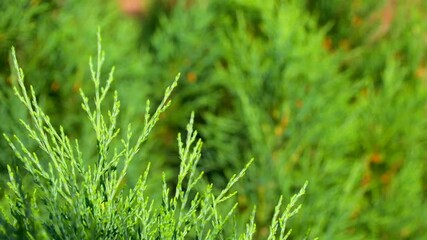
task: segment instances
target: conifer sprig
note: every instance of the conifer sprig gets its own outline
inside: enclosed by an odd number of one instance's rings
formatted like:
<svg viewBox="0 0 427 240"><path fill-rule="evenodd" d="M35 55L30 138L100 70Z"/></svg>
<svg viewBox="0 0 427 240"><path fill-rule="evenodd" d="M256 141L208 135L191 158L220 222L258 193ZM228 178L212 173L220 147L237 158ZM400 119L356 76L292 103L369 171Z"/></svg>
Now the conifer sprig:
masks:
<svg viewBox="0 0 427 240"><path fill-rule="evenodd" d="M194 128L194 113L192 113L187 128L186 139L178 134L178 155L181 163L173 196L163 174L162 204L157 204L146 190L150 183L148 178L150 163L134 187L126 191L121 191L129 166L150 134L159 119L160 114L166 110L170 104L169 98L179 79L178 74L171 86L166 89L163 99L154 112L150 114L150 102L146 101L146 110L143 129L134 140L132 126L129 123L124 139L118 139L120 130L117 126L117 118L120 112L120 104L117 91L113 92L111 109L105 112L106 104L104 100L110 97L109 91L113 82L114 67L112 68L103 86L101 75L102 67L105 57L101 44L101 37L98 32L98 48L96 62L89 61L90 70L95 92L92 101L81 89L82 107L93 130L94 139L93 143L96 148L96 162L87 161L92 156L83 154L79 147L79 140L70 140L62 126L55 128L47 115L39 105L34 89L30 86L28 91L24 81L24 74L17 61L14 49L12 49L13 65L16 71L18 86L14 89L16 95L27 109L30 121L20 120L30 139L37 143L39 152L30 150L19 136L4 136L34 183L31 187L25 184L16 170L8 165L10 179L9 184L11 194L9 198L10 212L1 214L0 237L35 239L181 239L189 238L204 239L224 239L231 230L225 225L236 213L237 203L232 203L230 208L224 209L224 202L231 201L238 191L231 191L237 181L243 177L254 160L250 160L240 173L232 176L224 189L217 194L214 193L212 184L208 184L203 191L199 183L203 176L203 172L198 172L197 165L202 155L202 142ZM291 203L279 218L281 202L277 205L271 228L270 239L276 239L276 231L280 231L280 239L285 238L284 234L287 220L298 211L300 207L294 208L295 203L304 193L306 184L301 191L291 199ZM240 239L252 239L256 230L255 207L250 221L246 226L245 232L234 236ZM34 189L32 195L28 193L30 187Z"/></svg>

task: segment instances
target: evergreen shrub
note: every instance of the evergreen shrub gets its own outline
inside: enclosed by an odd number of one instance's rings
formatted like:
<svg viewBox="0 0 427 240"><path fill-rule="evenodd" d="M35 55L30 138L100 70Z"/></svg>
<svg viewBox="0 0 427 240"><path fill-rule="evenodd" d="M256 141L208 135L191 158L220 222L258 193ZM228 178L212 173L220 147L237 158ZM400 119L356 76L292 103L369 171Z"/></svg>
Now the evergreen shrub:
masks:
<svg viewBox="0 0 427 240"><path fill-rule="evenodd" d="M300 212L292 219L292 230L300 235L317 236L323 239L427 239L426 195L427 175L425 164L426 152L427 121L425 117L427 68L426 63L427 2L415 0L402 1L272 0L178 0L173 8L162 0L142 18L126 16L120 12L116 1L86 0L0 1L0 112L2 116L1 132L19 135L30 152L38 152L35 142L22 137L25 131L15 120L28 118L27 113L13 93L17 80L8 63L10 45L16 45L16 53L28 76L27 83L34 86L38 103L51 118L53 126L62 125L71 139L79 139L82 154L90 164L96 164L97 145L93 143L93 126L81 110L78 88L90 89L85 58L94 51L92 41L96 26L101 26L105 40L103 45L110 57L104 63L107 69L118 63L111 87L120 91L121 112L116 121L117 128L126 129L130 121L137 132L143 132L145 109L140 104L149 98L156 106L163 101L162 92L176 73L181 71L181 79L173 94L173 101L151 132L151 138L142 145L123 181L124 189L136 185L142 170L147 168L146 155L150 158L151 183L146 185L146 193L156 202L162 201L162 172L165 172L166 185L171 189L177 187L180 161L176 156L176 134L183 132L191 112L195 111L194 124L204 144L199 169L205 173L199 183L205 188L210 181L216 194L222 191L234 174L246 166L246 159L256 159L236 185L238 189L236 215L237 231L245 231L244 223L251 220L253 205L257 206L255 238L267 238L276 203L280 195L291 196L309 179L310 184ZM1 183L8 181L7 164L18 167L23 182L31 185L21 162L17 161L6 140L0 138L0 159ZM9 187L2 187L1 197L10 193ZM106 97L105 104L112 107L114 98ZM5 210L7 199L2 198L0 203ZM96 96L88 93L89 100Z"/></svg>
<svg viewBox="0 0 427 240"><path fill-rule="evenodd" d="M168 187L163 172L162 202L157 202L144 191L150 183L148 179L149 165L134 187L127 189L123 187L123 182L132 161L147 139L160 117L170 104L169 98L172 91L177 85L179 74L173 83L166 89L163 99L154 113L150 113L150 101L146 102L143 131L134 137L130 123L123 138L119 139L120 128L116 127L120 108L117 91L111 96L109 92L113 79L114 67L110 72L105 84L101 82L101 71L104 58L99 36L96 62L90 61L90 71L96 94L91 102L81 89L82 107L86 113L93 130L92 144L96 145L97 153L92 157L81 154L79 139L69 139L66 129L61 126L55 129L49 117L39 105L34 88L25 86L23 71L18 65L14 48L12 51L13 64L16 71L18 86L14 88L15 93L27 110L31 121L20 120L29 138L36 143L38 151L32 153L18 136L4 136L34 184L26 184L17 172L17 167L8 165L10 181L8 185L11 190L8 200L10 212L3 210L0 216L0 238L5 239L183 239L187 237L198 239L222 239L227 238L252 239L256 229L254 208L251 219L246 225L244 232L239 233L235 226L233 231L227 224L235 213L237 202L232 205L225 216L220 213L221 204L237 194L230 190L238 180L243 177L252 161L250 161L240 173L231 177L226 187L218 193L214 193L212 183L201 187L199 183L204 173L196 171L196 166L201 157L202 140L197 138L197 131L193 129L194 121L194 113L190 119L185 140L178 134L178 155L181 162L176 187L172 190ZM298 194L294 195L285 209L281 211L282 197L276 206L270 229L269 239L287 239L292 231L286 229L288 219L298 212L301 206L295 203L305 192L305 184ZM112 107L108 111L104 100L113 97ZM95 161L86 160L93 157Z"/></svg>

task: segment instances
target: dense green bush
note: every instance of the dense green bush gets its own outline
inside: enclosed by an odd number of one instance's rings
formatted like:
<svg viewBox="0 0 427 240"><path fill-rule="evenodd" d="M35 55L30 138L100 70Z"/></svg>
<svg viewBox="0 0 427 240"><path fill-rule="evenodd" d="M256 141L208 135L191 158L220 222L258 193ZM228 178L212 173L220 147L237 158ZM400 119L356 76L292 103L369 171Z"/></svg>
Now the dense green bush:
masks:
<svg viewBox="0 0 427 240"><path fill-rule="evenodd" d="M326 1L199 0L190 5L178 0L175 7L164 12L158 8L143 19L123 17L114 5L103 1L21 1L3 5L5 14L0 25L3 36L0 40L2 68L0 72L1 96L0 108L5 118L0 130L6 133L23 131L12 119L25 117L25 113L12 96L11 85L16 85L7 62L10 44L15 45L28 75L38 82L30 82L35 87L40 103L52 117L52 122L73 130L69 136L81 139L82 153L93 154L96 150L91 143L91 126L83 122L75 92L79 87L90 88L87 84L86 57L93 51L91 42L97 25L104 29L105 49L111 56L105 65L119 64L113 86L121 92L122 114L116 125L125 130L129 122L135 123L144 122L144 109L139 105L149 97L157 105L163 98L158 89L164 89L176 72L181 72L183 79L174 96L174 101L152 133L153 139L142 147L152 160L152 172L166 171L166 176L177 174L179 163L175 156L174 137L181 131L192 111L196 112L195 123L205 144L202 153L205 159L199 163L207 179L220 189L226 187L229 178L246 164L245 159L255 158L253 165L238 183L238 223L250 218L253 203L257 205L257 238L268 237L268 227L279 195L289 196L297 191L307 179L310 183L303 209L292 221L293 230L303 234L310 228L310 236L338 239L421 239L426 237L427 219L425 215L426 172L424 160L426 156L425 84L426 78L426 4L421 1ZM137 157L126 179L130 186L134 185L146 163ZM146 190L160 201L159 185L154 184ZM1 163L13 161L11 151L3 151ZM172 189L178 184L176 178L166 178ZM161 174L153 174L153 182L160 182ZM1 139L2 150L7 144Z"/></svg>
<svg viewBox="0 0 427 240"><path fill-rule="evenodd" d="M172 198L163 173L163 183L161 204L145 194L149 165L136 184L128 193L123 193L123 182L132 161L146 141L160 116L170 105L169 97L173 89L177 86L178 76L170 87L166 88L163 99L152 115L150 111L150 101L146 102L143 130L135 140L130 123L124 137L120 140L121 146L116 143L120 130L117 126L117 120L120 110L120 103L116 90L111 110L106 114L104 100L109 97L109 89L113 81L114 67L110 72L104 86L101 80L101 72L104 56L99 39L96 64L90 61L91 76L95 87L95 96L93 101L89 101L84 92L80 91L83 100L82 107L86 113L94 132L92 142L96 149L94 164L88 164L90 156L83 156L78 139L73 142L61 125L57 130L39 105L33 87L28 91L24 83L24 71L19 68L13 48L12 55L17 76L18 87L14 88L15 94L27 109L31 122L21 121L29 136L37 145L39 152L31 152L18 136L11 137L5 134L5 138L34 183L31 194L29 189L30 185L24 184L20 176L8 165L10 181L8 185L12 192L8 198L10 212L0 215L0 238L17 239L154 239L183 239L187 237L198 239L220 239L232 237L242 239L252 239L256 229L254 208L250 222L246 226L245 232L237 233L225 225L236 209L238 203L234 203L225 216L220 213L220 206L237 193L230 193L230 189L245 173L251 162L237 175L233 175L225 188L217 194L213 193L213 184L206 185L204 190L198 190L203 173L196 172L196 166L201 157L202 142L193 128L194 118L193 113L187 128L187 136L184 141L178 133L178 150L181 163L176 186ZM301 206L295 206L296 202L305 192L306 185L296 194L281 215L282 197L277 204L270 228L269 239L287 239L292 231L286 231L287 220L298 212Z"/></svg>

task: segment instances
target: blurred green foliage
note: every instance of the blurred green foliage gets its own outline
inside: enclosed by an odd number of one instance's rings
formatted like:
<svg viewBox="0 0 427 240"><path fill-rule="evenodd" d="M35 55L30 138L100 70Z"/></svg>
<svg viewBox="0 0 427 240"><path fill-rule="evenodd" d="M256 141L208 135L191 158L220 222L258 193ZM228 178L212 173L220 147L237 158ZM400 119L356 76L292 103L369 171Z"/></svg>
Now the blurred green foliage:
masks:
<svg viewBox="0 0 427 240"><path fill-rule="evenodd" d="M172 107L162 118L149 144L144 147L145 157L136 162L130 173L129 184L133 184L148 160L153 163L153 171L177 171L176 148L174 141L177 132L182 130L190 111L196 111L196 126L205 142L202 160L199 164L216 187L224 187L227 179L251 158L255 158L254 166L240 182L238 200L242 220L249 217L252 203L260 210L256 217L260 238L268 235L268 223L280 194L291 196L309 179L309 186L302 211L290 222L295 232L303 233L309 229L309 235L329 239L422 239L427 237L426 175L426 84L427 4L422 1L411 0L404 3L396 0L373 1L312 1L210 0L178 1L174 7L156 7L143 18L129 17L122 13L117 3L98 0L52 1L0 1L0 85L1 132L10 132L18 127L14 119L24 114L9 93L14 82L8 62L10 45L14 45L30 84L34 85L41 103L53 119L68 129L76 129L70 135L93 141L87 137L89 127L83 124L77 89L88 84L87 57L94 52L94 42L97 25L102 29L105 51L109 53L106 66L117 65L115 88L122 93L123 114L118 123L122 128L129 122L143 122L143 102L148 98L160 102L162 91L178 71L184 77L175 93ZM12 161L11 152L3 151L0 156L2 164ZM5 150L6 142L0 139L0 147ZM82 149L90 153L95 149Z"/></svg>

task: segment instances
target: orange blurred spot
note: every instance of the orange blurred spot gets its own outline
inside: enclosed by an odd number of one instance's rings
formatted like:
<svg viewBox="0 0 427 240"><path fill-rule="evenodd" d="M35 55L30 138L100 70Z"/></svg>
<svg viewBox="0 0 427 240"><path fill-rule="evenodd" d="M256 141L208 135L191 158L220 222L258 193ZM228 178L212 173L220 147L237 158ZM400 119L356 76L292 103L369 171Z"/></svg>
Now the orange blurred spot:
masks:
<svg viewBox="0 0 427 240"><path fill-rule="evenodd" d="M263 238L267 238L268 234L269 234L269 230L268 227L261 227L260 232L261 237Z"/></svg>
<svg viewBox="0 0 427 240"><path fill-rule="evenodd" d="M377 153L373 153L370 158L369 160L371 164L372 163L378 164L381 163L383 160L381 154Z"/></svg>
<svg viewBox="0 0 427 240"><path fill-rule="evenodd" d="M330 37L326 37L323 42L323 45L324 49L328 50L326 51L331 51L332 49L332 44L333 46L332 39Z"/></svg>
<svg viewBox="0 0 427 240"><path fill-rule="evenodd" d="M275 135L277 136L281 136L283 134L287 127L289 122L289 119L287 115L283 116L279 125L275 127Z"/></svg>
<svg viewBox="0 0 427 240"><path fill-rule="evenodd" d="M415 73L415 75L418 79L422 79L426 77L427 75L427 68L426 70L425 66L419 66Z"/></svg>
<svg viewBox="0 0 427 240"><path fill-rule="evenodd" d="M366 172L362 178L361 183L362 187L368 187L366 186L370 185L372 178L371 174L372 173L368 172L367 173Z"/></svg>
<svg viewBox="0 0 427 240"><path fill-rule="evenodd" d="M354 27L358 27L362 25L363 21L361 17L359 16L354 16L352 19L352 24Z"/></svg>
<svg viewBox="0 0 427 240"><path fill-rule="evenodd" d="M275 131L275 135L277 136L281 136L283 132L283 130L280 126L276 126Z"/></svg>
<svg viewBox="0 0 427 240"><path fill-rule="evenodd" d="M297 100L295 104L297 108L302 108L303 106L304 105L302 100Z"/></svg>
<svg viewBox="0 0 427 240"><path fill-rule="evenodd" d="M376 12L373 13L372 18L373 19L379 21L379 26L371 33L369 38L370 42L375 42L379 40L385 36L390 31L392 23L394 19L396 14L395 14L397 6L397 1L395 0L386 0L385 5Z"/></svg>
<svg viewBox="0 0 427 240"><path fill-rule="evenodd" d="M383 185L389 185L395 176L397 172L401 167L402 165L402 161L397 161L395 162L394 162L388 170L388 171L382 174L380 178Z"/></svg>
<svg viewBox="0 0 427 240"><path fill-rule="evenodd" d="M143 15L147 10L147 4L146 0L119 0L119 3L122 11L126 14L130 16L136 16Z"/></svg>
<svg viewBox="0 0 427 240"><path fill-rule="evenodd" d="M56 92L60 89L60 84L58 82L54 81L54 83L53 81L50 87L51 91Z"/></svg>
<svg viewBox="0 0 427 240"><path fill-rule="evenodd" d="M391 182L393 175L392 173L388 172L387 172L381 175L381 181L383 185L387 185Z"/></svg>
<svg viewBox="0 0 427 240"><path fill-rule="evenodd" d="M190 83L195 83L197 81L197 77L196 73L192 72L188 72L187 75L187 81Z"/></svg>

